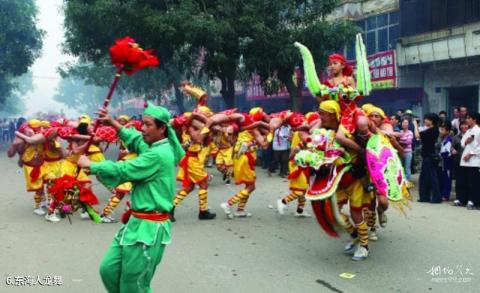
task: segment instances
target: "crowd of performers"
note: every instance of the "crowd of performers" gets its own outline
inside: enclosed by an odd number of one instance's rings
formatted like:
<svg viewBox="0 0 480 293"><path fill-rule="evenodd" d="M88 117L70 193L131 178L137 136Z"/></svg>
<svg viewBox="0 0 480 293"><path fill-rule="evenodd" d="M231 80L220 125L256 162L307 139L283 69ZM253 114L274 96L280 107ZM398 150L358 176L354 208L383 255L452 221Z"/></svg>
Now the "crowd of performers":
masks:
<svg viewBox="0 0 480 293"><path fill-rule="evenodd" d="M377 218L381 228L387 225L386 211L389 206L389 194L378 189L367 163L366 154L367 143L371 137L380 135L385 144L390 144L397 157L402 151L395 137L389 120L382 109L370 104L361 107L357 106L359 94L350 68L342 55L334 54L329 57L329 69L331 77L326 84L319 84L311 69L305 66L307 85L319 102L318 111L305 114L289 111L268 114L262 108L256 107L244 113L231 109L216 114L207 106L208 96L203 90L188 83L182 85L185 93L198 99L198 105L193 111L176 117L170 121L186 153L179 163L177 178L181 185L174 200L171 221L175 220L174 211L198 185L199 220L211 220L217 216L210 210L208 201L209 175L204 166L210 156L214 156L217 169L222 173L224 182L228 184L231 180L242 188L219 206L228 218L252 216L247 210L247 204L256 187L256 169L257 149L266 149L271 141L273 131L284 124L289 124L293 130L290 158L289 192L277 202L278 213L284 215L286 206L297 200L296 216L309 216L304 209L307 199L311 200L318 221L328 234L336 236L335 223L344 229L352 238L345 247L345 252L353 255L353 260L363 260L369 256L369 240L377 240L376 227ZM137 155L129 151L109 126L100 127L94 134L91 117L82 114L78 119L53 121L28 120L16 133L16 138L8 150L8 156L19 155L19 164L24 169L27 191L33 193L34 213L43 216L50 222L59 222L61 214L69 211L59 210L59 199L50 195L60 178L74 178L81 183L80 194L89 205L83 205L78 208L83 219L91 218L86 208L99 203L91 189L92 182L87 171L77 166L79 155L86 154L93 163L105 160L104 154L105 148L112 144L119 144L118 160L134 160ZM99 212L102 222L113 222L112 213L122 200L136 186L135 182L122 184L111 190L112 194L108 203ZM115 119L127 128L142 129L142 122L130 119L127 115L120 115ZM408 194L402 186L402 199L408 198ZM300 44L296 44L301 50L307 49ZM62 148L61 140L65 141L66 148ZM93 144L88 142L93 135Z"/></svg>

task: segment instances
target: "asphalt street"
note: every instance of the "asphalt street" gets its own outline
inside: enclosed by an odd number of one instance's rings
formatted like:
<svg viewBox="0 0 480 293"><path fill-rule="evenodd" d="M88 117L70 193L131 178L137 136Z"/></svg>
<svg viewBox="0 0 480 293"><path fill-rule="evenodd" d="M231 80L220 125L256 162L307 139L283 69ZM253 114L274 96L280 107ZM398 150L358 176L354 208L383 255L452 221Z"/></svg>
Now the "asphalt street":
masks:
<svg viewBox="0 0 480 293"><path fill-rule="evenodd" d="M276 199L287 194L287 182L277 176L269 177L263 169L258 170L257 189L251 197L247 208L254 215L249 218L228 220L218 205L240 189L236 185L225 186L217 170L209 169L214 176L209 193L209 205L217 214L217 219L210 221L197 220L198 201L195 191L175 210L177 220L172 229L173 242L169 246L152 282L154 292L383 292L480 292L480 211L454 207L447 203L439 204L413 203L411 210L406 210L406 216L393 208L388 211L388 227L379 229L379 240L370 244L370 256L366 261L356 262L342 252L348 238L345 234L339 239L327 236L313 218L294 218L294 204L289 207L288 215L280 216L274 209ZM97 224L81 220L78 214L74 215L72 225L66 219L58 223L50 223L32 213L33 197L25 191L23 175L15 161L8 159L2 149L0 157L0 278L0 292L105 292L98 271L99 264L120 224ZM96 182L94 189L103 205L110 195L104 187ZM15 279L26 279L35 279L35 285L14 286ZM115 213L118 218L124 207L120 207Z"/></svg>

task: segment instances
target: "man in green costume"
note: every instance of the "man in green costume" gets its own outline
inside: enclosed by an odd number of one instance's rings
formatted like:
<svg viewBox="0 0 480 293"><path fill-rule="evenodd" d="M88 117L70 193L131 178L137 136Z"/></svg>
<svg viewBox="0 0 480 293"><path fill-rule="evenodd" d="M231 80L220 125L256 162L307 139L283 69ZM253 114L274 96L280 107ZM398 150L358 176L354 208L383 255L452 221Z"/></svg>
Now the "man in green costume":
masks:
<svg viewBox="0 0 480 293"><path fill-rule="evenodd" d="M96 163L83 156L78 160L78 165L83 168L89 168L92 174L96 174L101 182L108 188L112 189L122 183L130 181L134 184L131 194L131 216L114 237L113 241L100 266L100 272L103 283L109 292L151 292L150 283L153 277L156 267L160 263L165 247L171 240L170 233L171 225L169 214L173 207L173 201L175 194L175 183L176 167L180 159L185 155L174 131L169 124L170 115L166 108L150 105L144 110L142 132L125 128L112 118L105 109L101 109L99 113L101 121L117 129L119 137L127 147L129 151L137 153L138 157L132 160L116 162L106 161Z"/></svg>

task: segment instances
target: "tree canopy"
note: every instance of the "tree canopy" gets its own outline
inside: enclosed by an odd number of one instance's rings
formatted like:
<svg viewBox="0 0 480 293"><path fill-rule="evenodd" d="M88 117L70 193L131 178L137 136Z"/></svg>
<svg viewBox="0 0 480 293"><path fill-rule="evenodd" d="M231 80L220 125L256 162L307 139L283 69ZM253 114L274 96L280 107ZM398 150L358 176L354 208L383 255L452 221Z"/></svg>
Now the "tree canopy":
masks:
<svg viewBox="0 0 480 293"><path fill-rule="evenodd" d="M83 61L104 62L109 47L115 39L128 35L135 38L143 47L155 49L162 63L160 68L167 79L172 70L181 73L171 80L174 85L179 82L178 76L190 76L187 72L219 78L222 84L221 92L227 107L234 107L234 81L239 78L239 64L242 59L246 69L251 72L257 72L265 79L272 77L278 78L289 90L294 108L297 89L291 79L295 66L301 64L300 56L293 45L294 41L300 41L310 47L315 57L325 58L328 52L341 48L354 37L355 27L349 22L327 22L325 18L335 7L337 0L270 0L252 0L248 1L226 0L185 0L181 1L169 0L162 1L154 0L65 0L63 9L65 16L65 51L80 57ZM182 52L180 60L173 57L180 51Z"/></svg>
<svg viewBox="0 0 480 293"><path fill-rule="evenodd" d="M10 105L15 102L10 99L18 84L14 78L27 73L28 69L40 55L42 46L42 39L44 32L38 28L36 24L37 8L34 0L0 0L0 37L0 105Z"/></svg>

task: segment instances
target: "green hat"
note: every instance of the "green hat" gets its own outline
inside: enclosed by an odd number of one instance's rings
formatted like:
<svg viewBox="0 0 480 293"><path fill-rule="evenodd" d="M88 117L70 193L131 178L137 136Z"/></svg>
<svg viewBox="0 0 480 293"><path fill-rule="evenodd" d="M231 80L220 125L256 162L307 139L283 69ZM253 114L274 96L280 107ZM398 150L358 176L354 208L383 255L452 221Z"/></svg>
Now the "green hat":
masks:
<svg viewBox="0 0 480 293"><path fill-rule="evenodd" d="M157 106L149 102L148 102L147 106L144 111L143 115L150 116L159 120L166 124L168 124L170 120L170 115L169 111L165 108L160 106Z"/></svg>
<svg viewBox="0 0 480 293"><path fill-rule="evenodd" d="M143 114L145 116L150 116L159 120L164 123L167 127L167 133L169 142L173 149L175 158L175 163L176 165L185 154L185 152L182 147L177 137L176 133L170 124L171 116L169 112L166 108L160 106L156 106L148 101L148 105Z"/></svg>

